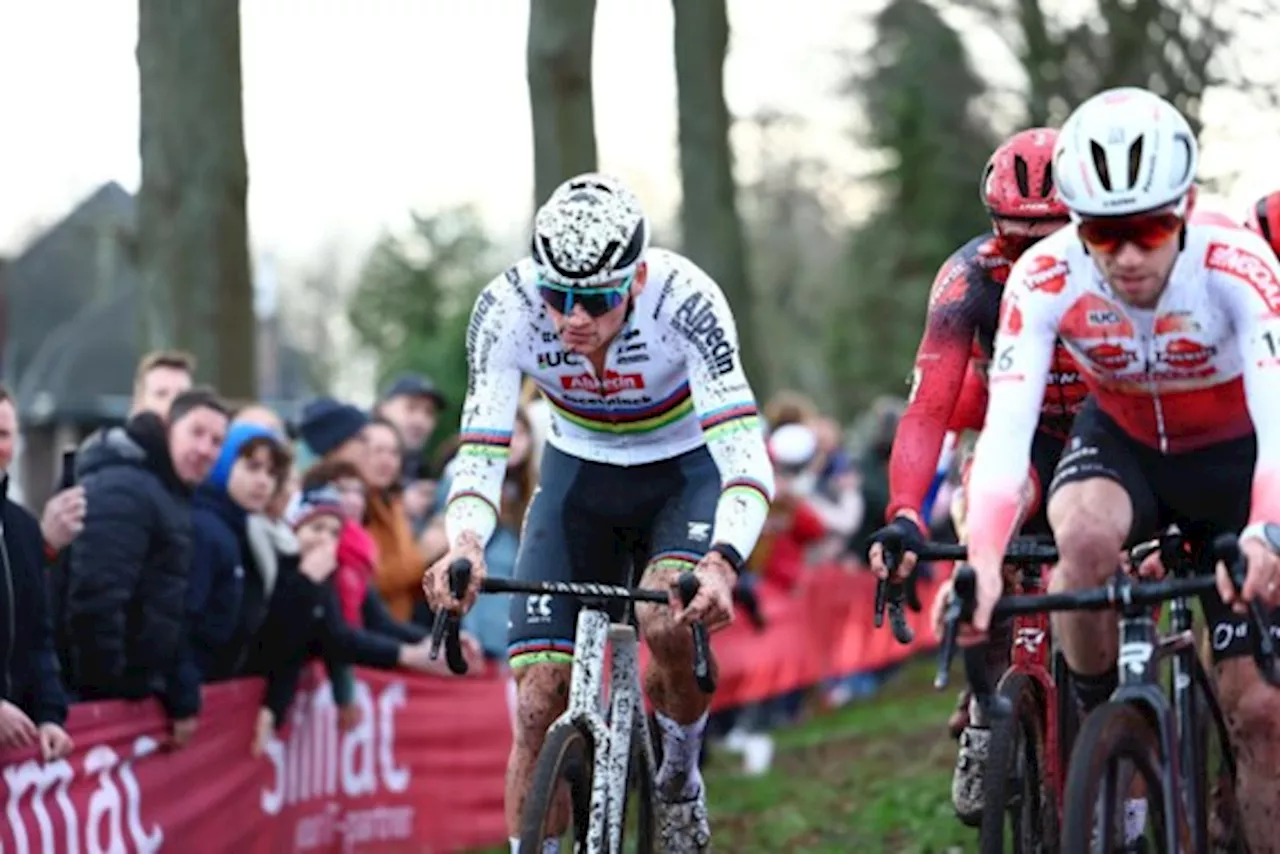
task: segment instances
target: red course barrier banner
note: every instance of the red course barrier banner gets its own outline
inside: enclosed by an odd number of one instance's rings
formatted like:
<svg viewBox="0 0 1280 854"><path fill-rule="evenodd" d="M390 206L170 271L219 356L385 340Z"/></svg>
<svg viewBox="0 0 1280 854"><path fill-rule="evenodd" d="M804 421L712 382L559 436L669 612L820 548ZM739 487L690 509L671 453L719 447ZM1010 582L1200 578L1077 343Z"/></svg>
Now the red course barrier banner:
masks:
<svg viewBox="0 0 1280 854"><path fill-rule="evenodd" d="M32 753L0 753L4 818L0 825L0 852L58 854L176 851L191 852L454 852L505 840L502 802L505 765L511 739L505 680L493 674L456 679L360 670L356 688L362 719L351 731L339 732L328 683L317 677L306 681L294 704L288 727L259 760L249 757L251 734L263 688L256 679L206 687L199 731L187 747L171 752L163 746L166 719L156 703L105 702L74 705L67 726L77 745L69 759L43 765ZM783 693L830 677L883 667L933 645L924 614L911 614L918 639L908 648L871 627L872 578L827 568L811 572L794 596L763 592L761 605L770 623L765 633L755 633L742 619L712 640L722 670L714 707L729 707ZM927 607L933 587L920 591Z"/></svg>

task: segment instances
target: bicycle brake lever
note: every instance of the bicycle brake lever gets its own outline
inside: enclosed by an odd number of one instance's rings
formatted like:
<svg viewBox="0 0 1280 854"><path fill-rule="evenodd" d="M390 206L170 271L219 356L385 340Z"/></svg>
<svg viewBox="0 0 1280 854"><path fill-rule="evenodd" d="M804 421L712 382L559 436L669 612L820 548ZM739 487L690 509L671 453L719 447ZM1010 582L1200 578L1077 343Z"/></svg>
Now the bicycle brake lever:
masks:
<svg viewBox="0 0 1280 854"><path fill-rule="evenodd" d="M468 665L462 652L459 622L455 619L449 621L449 629L445 636L446 665L453 674L461 676L468 672Z"/></svg>
<svg viewBox="0 0 1280 854"><path fill-rule="evenodd" d="M877 630L883 626L889 590L889 579L896 568L898 557L896 550L887 543L882 543L882 559L887 571L886 577L877 579L874 603L874 626Z"/></svg>
<svg viewBox="0 0 1280 854"><path fill-rule="evenodd" d="M908 624L904 606L907 605L905 590L902 584L894 584L888 587L888 598L887 607L890 620L891 629L896 641L903 645L910 645L914 640L915 636L914 632Z"/></svg>
<svg viewBox="0 0 1280 854"><path fill-rule="evenodd" d="M429 653L430 660L438 660L441 645L445 638L450 622L450 613L444 610L440 610L434 615L431 636L431 643Z"/></svg>
<svg viewBox="0 0 1280 854"><path fill-rule="evenodd" d="M949 683L949 671L956 650L959 625L961 621L971 617L976 599L976 575L973 569L966 564L961 564L953 573L951 594L943 614L943 634L940 647L938 667L934 682L935 689L945 688Z"/></svg>
<svg viewBox="0 0 1280 854"><path fill-rule="evenodd" d="M700 690L707 694L715 693L716 679L711 670L709 636L705 625L699 621L691 624L694 657L693 666L695 678ZM698 578L690 571L681 574L678 580L678 591L683 606L688 607L696 596L700 586Z"/></svg>
<svg viewBox="0 0 1280 854"><path fill-rule="evenodd" d="M449 642L446 652L446 658L452 671L460 675L466 671L466 666L461 654L457 636L458 619L448 611L442 609L436 613L433 622L431 638L430 660L438 660L441 645L448 636ZM449 566L449 585L451 593L455 599L461 600L469 587L472 568L470 560L460 557ZM455 661L461 663L462 671L455 670Z"/></svg>
<svg viewBox="0 0 1280 854"><path fill-rule="evenodd" d="M1268 610L1258 599L1248 601L1248 623L1253 656L1257 668L1263 679L1273 687L1280 688L1280 662L1277 658L1276 642L1272 635ZM1240 550L1237 538L1230 534L1223 534L1214 541L1214 550L1216 556L1227 564L1231 581L1238 594L1242 594L1247 574L1246 561Z"/></svg>

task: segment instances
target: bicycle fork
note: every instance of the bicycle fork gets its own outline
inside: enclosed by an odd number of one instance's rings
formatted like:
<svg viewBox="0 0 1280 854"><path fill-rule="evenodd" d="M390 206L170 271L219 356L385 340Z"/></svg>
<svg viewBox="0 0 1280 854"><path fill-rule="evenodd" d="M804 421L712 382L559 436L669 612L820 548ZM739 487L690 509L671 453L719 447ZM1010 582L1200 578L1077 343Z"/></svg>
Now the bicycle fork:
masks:
<svg viewBox="0 0 1280 854"><path fill-rule="evenodd" d="M644 763L639 772L652 774L654 762L644 717L643 698L639 676L637 628L629 625L613 625L609 632L612 654L609 705L608 737L605 745L607 774L604 781L593 781L592 814L596 814L597 793L601 790L608 806L609 851L616 854L621 851L626 802L626 794L634 742L640 741Z"/></svg>
<svg viewBox="0 0 1280 854"><path fill-rule="evenodd" d="M1183 746L1178 743L1179 734L1170 720L1170 708L1165 699L1158 672L1159 660L1167 655L1174 654L1175 662L1183 658L1179 653L1188 647L1194 655L1194 639L1190 631L1160 639L1151 613L1128 611L1120 626L1119 665L1119 686L1111 701L1133 703L1150 715L1155 726L1166 768L1160 782L1165 808L1163 833L1166 840L1179 840L1178 830L1180 817L1187 814L1178 784L1182 777ZM1180 678L1175 675L1175 690ZM1184 671L1174 669L1177 675Z"/></svg>
<svg viewBox="0 0 1280 854"><path fill-rule="evenodd" d="M1176 708L1176 719L1181 729L1177 734L1180 749L1179 758L1182 770L1182 807L1187 817L1195 847L1207 850L1208 830L1201 811L1196 805L1204 803L1205 793L1200 791L1200 778L1197 772L1206 762L1201 741L1201 716L1196 699L1197 686L1194 635L1192 628L1192 615L1187 599L1177 599L1172 602L1170 616L1171 635L1169 641L1177 643L1173 657L1173 680L1169 688L1171 704Z"/></svg>
<svg viewBox="0 0 1280 854"><path fill-rule="evenodd" d="M601 775L597 770L603 767L613 768L607 764L612 749L609 725L602 714L605 658L610 632L611 621L608 613L585 607L578 614L575 635L575 654L573 659L568 709L552 726L563 723L588 729L594 745L593 765L598 773L593 773L586 851L603 851L612 775Z"/></svg>

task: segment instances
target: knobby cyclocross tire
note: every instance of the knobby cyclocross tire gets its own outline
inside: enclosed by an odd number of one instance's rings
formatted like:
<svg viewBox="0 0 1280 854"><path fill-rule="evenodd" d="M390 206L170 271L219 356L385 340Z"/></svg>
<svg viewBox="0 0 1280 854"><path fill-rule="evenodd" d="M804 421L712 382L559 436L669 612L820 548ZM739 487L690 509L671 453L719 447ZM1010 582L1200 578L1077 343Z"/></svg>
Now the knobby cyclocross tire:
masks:
<svg viewBox="0 0 1280 854"><path fill-rule="evenodd" d="M535 766L531 788L525 802L521 826L521 850L540 852L544 841L543 830L561 784L568 783L571 810L570 825L573 829L575 846L588 851L591 796L594 770L595 744L585 727L566 722L549 731ZM652 854L656 837L653 804L653 781L649 774L637 739L633 738L623 813L624 824L633 806L638 835L636 854Z"/></svg>
<svg viewBox="0 0 1280 854"><path fill-rule="evenodd" d="M543 851L544 831L549 814L553 811L562 783L568 783L571 809L570 825L573 829L575 849L587 850L595 747L593 738L584 728L572 723L562 723L549 730L535 765L532 784L525 802L521 820L520 851L539 852Z"/></svg>
<svg viewBox="0 0 1280 854"><path fill-rule="evenodd" d="M1045 779L1044 704L1035 682L1024 674L1010 673L1001 682L997 693L1009 701L1013 712L1007 717L991 723L988 759L984 771L984 807L981 819L979 839L981 854L1024 854L1057 852L1058 848L1057 795Z"/></svg>
<svg viewBox="0 0 1280 854"><path fill-rule="evenodd" d="M1194 741L1195 755L1193 768L1182 769L1183 775L1192 774L1197 776L1205 802L1196 842L1196 849L1219 854L1249 854L1244 839L1243 823L1236 794L1234 758L1230 752L1229 734L1219 730L1205 692L1210 689L1207 675L1197 662L1192 688L1196 702L1196 737Z"/></svg>
<svg viewBox="0 0 1280 854"><path fill-rule="evenodd" d="M1165 846L1164 825L1168 805L1164 803L1162 782L1168 769L1162 758L1158 734L1145 714L1132 704L1108 702L1098 707L1086 717L1076 739L1067 780L1063 810L1061 850L1065 852L1094 851L1093 836L1096 817L1095 807L1105 788L1109 768L1121 760L1130 764L1135 777L1145 780L1148 820L1148 850L1170 854L1192 850L1191 834L1184 817L1176 829L1178 847L1169 852ZM1115 793L1117 803L1112 807L1118 822L1123 825L1124 801L1130 796L1122 781ZM1122 849L1114 846L1114 832L1108 832L1108 844L1101 849L1105 852L1117 852Z"/></svg>

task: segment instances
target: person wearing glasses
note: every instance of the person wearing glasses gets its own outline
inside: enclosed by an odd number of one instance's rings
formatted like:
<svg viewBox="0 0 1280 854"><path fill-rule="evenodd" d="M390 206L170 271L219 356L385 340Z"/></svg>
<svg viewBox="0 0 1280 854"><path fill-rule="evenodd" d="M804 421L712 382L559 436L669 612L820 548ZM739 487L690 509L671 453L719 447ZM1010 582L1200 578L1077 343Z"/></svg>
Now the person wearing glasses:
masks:
<svg viewBox="0 0 1280 854"><path fill-rule="evenodd" d="M1006 284L989 385L989 406L969 480L969 552L980 588L970 638L988 630L993 605L1002 592L1001 559L1019 516L1023 482L1056 338L1075 355L1091 393L1075 422L1049 490L1048 517L1061 557L1050 582L1055 592L1097 587L1114 573L1121 546L1153 536L1170 522L1208 535L1237 531L1249 571L1239 597L1220 564L1217 569L1222 602L1205 602L1217 682L1238 757L1237 793L1251 850L1275 850L1275 808L1280 792L1280 692L1264 684L1251 659L1243 602L1257 598L1273 609L1280 601L1280 386L1280 266L1266 241L1246 229L1192 216L1189 210L1198 157L1197 142L1186 120L1173 105L1149 91L1126 87L1102 92L1080 105L1063 126L1053 156L1058 192L1071 213L1072 224L1037 245L1016 263ZM1115 615L1079 612L1054 614L1055 643L1064 651L1079 703L1086 713L1106 700L1118 683ZM1126 834L1134 845L1145 822L1145 801L1126 809Z"/></svg>
<svg viewBox="0 0 1280 854"><path fill-rule="evenodd" d="M445 513L449 552L428 570L423 584L430 606L460 612L471 606L483 574L483 545L494 530L523 374L533 379L550 405L551 421L539 483L526 515L515 575L522 579L628 584L634 566L642 586L672 591L673 609L637 605L638 624L653 657L644 685L656 711L661 756L656 803L661 837L668 852L706 851L710 834L698 761L709 701L693 680L690 623L699 619L712 631L731 622L734 581L760 536L775 486L754 394L743 370L733 314L719 286L694 263L674 252L649 247L650 225L636 197L616 179L591 172L562 183L536 214L530 255L488 284L475 303L467 336L469 379L455 473ZM531 772L548 727L565 709L573 654L577 603L566 598L513 596L511 606L508 656L517 681L517 730L507 776L506 815L514 852ZM457 558L469 558L478 571L462 603L448 591L447 568ZM673 585L679 573L694 570L702 588L688 608L681 609Z"/></svg>
<svg viewBox="0 0 1280 854"><path fill-rule="evenodd" d="M889 495L884 526L870 535L867 552L870 568L884 579L889 575L884 560L885 543L901 544L903 557L895 573L904 580L916 569L916 555L929 534L928 515L925 511L947 434L982 429L987 400L987 381L1005 282L1014 263L1041 240L1068 224L1069 212L1055 191L1052 156L1059 132L1049 127L1034 127L1014 133L991 154L980 179L980 194L990 219L990 229L957 249L940 267L930 296L924 330L916 355L909 401L893 439L888 471ZM1047 534L1049 529L1040 492L1050 481L1074 417L1087 394L1073 359L1060 347L1047 376L1039 423L1033 438L1028 482L1031 494L1020 530L1025 534ZM990 727L966 689L948 725L959 744L952 786L952 802L957 815L967 825L978 826L983 814L984 777L991 735ZM1011 620L993 627L990 666L997 680L1007 667L1010 646ZM963 476L956 508L965 508Z"/></svg>

